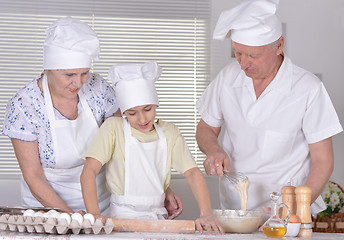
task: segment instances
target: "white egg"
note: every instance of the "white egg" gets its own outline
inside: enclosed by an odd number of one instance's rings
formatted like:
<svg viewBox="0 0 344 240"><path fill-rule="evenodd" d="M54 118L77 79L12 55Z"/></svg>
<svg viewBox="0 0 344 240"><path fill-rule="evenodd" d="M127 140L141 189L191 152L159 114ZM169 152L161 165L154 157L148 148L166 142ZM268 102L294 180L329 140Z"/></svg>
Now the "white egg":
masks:
<svg viewBox="0 0 344 240"><path fill-rule="evenodd" d="M68 225L70 225L71 221L71 218L69 214L67 213L61 213L58 219L58 223L59 222L63 219L65 219L66 220Z"/></svg>
<svg viewBox="0 0 344 240"><path fill-rule="evenodd" d="M35 211L31 209L27 209L29 210L25 210L23 214L23 216L29 216L33 217L35 215Z"/></svg>
<svg viewBox="0 0 344 240"><path fill-rule="evenodd" d="M94 215L90 213L86 213L83 217L86 221L87 218L90 222L92 226L93 225L95 221L95 219Z"/></svg>
<svg viewBox="0 0 344 240"><path fill-rule="evenodd" d="M60 213L56 211L52 212L50 212L50 216L48 217L53 218L54 218L58 219L60 215Z"/></svg>
<svg viewBox="0 0 344 240"><path fill-rule="evenodd" d="M43 217L43 212L39 211L38 211L33 215L36 217Z"/></svg>
<svg viewBox="0 0 344 240"><path fill-rule="evenodd" d="M56 210L52 209L47 212L51 214L58 212Z"/></svg>
<svg viewBox="0 0 344 240"><path fill-rule="evenodd" d="M47 218L51 217L50 216L50 213L48 212L44 212L46 213L43 213L42 217Z"/></svg>
<svg viewBox="0 0 344 240"><path fill-rule="evenodd" d="M79 213L73 213L71 217L72 220L75 220L81 225L83 221L83 216Z"/></svg>

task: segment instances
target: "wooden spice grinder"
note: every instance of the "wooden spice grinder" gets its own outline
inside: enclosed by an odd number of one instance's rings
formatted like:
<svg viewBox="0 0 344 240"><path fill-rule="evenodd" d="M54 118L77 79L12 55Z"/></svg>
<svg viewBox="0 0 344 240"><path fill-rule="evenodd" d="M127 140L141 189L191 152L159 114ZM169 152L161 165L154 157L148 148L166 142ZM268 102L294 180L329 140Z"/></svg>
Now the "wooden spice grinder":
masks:
<svg viewBox="0 0 344 240"><path fill-rule="evenodd" d="M282 198L282 202L289 207L290 214L296 214L296 199L295 188L297 187L291 186L283 186L281 190ZM282 219L286 219L288 215L288 211L286 207L283 207L282 218Z"/></svg>
<svg viewBox="0 0 344 240"><path fill-rule="evenodd" d="M295 189L297 206L297 210L296 215L300 218L301 222L301 227L299 232L298 237L312 237L312 222L310 210L311 196L311 189L307 186L303 185L301 186L300 186Z"/></svg>

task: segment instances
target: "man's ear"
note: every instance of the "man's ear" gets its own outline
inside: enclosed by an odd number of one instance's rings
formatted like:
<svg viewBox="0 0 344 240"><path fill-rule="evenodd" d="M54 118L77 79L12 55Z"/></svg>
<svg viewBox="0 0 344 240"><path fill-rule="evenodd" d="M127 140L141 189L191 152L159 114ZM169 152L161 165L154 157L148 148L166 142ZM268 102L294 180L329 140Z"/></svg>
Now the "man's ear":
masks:
<svg viewBox="0 0 344 240"><path fill-rule="evenodd" d="M278 41L278 46L276 50L276 54L279 55L281 55L283 52L284 42L284 38L285 37L281 36Z"/></svg>

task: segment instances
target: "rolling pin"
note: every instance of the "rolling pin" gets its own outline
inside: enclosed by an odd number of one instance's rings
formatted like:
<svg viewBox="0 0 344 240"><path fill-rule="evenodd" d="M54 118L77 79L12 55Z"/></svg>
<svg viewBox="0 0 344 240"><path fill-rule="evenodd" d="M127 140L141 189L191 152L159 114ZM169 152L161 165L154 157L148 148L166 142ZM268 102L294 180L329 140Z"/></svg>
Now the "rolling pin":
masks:
<svg viewBox="0 0 344 240"><path fill-rule="evenodd" d="M165 233L195 233L195 222L191 220L154 220L132 219L118 219L112 218L114 225L113 231L126 232L142 232Z"/></svg>

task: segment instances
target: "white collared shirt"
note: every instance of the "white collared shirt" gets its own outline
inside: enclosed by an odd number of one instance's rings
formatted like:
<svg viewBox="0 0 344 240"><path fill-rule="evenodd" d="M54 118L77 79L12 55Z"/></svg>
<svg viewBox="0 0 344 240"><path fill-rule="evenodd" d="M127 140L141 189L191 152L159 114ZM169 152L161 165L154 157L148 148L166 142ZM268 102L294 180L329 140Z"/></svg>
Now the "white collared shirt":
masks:
<svg viewBox="0 0 344 240"><path fill-rule="evenodd" d="M273 191L280 191L281 187L289 182L296 186L304 183L308 174L311 165L308 145L328 138L342 131L342 127L330 99L322 82L313 74L292 64L291 60L285 56L282 64L274 79L257 100L255 93L252 79L246 76L237 62L227 65L209 85L204 93L197 103L197 107L203 120L209 125L216 127L224 127L225 131L222 143L224 148L231 160L231 170L245 173L249 177L251 184L253 180L257 184L256 188L251 186L249 192L255 196L248 199L248 209L256 208L269 198L269 193Z"/></svg>

